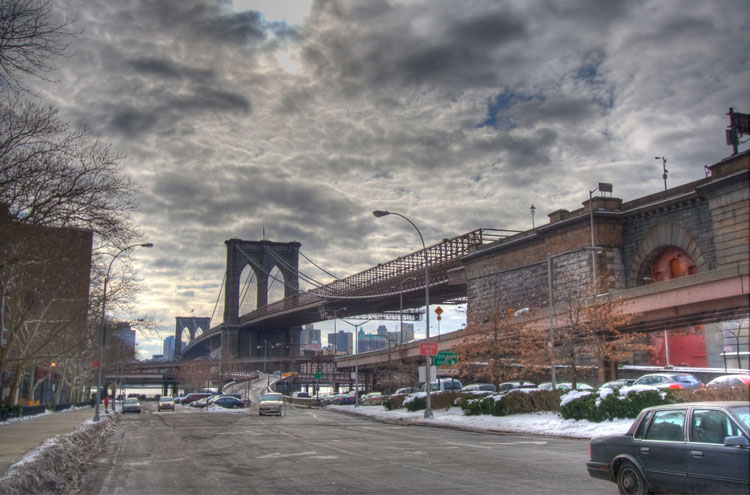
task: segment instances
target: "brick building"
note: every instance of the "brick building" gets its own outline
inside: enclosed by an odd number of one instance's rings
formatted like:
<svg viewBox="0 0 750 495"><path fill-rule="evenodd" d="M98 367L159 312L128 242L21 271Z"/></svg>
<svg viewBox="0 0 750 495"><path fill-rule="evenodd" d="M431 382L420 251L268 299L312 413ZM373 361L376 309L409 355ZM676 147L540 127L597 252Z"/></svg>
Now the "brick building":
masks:
<svg viewBox="0 0 750 495"><path fill-rule="evenodd" d="M39 392L48 389L43 386L34 392L27 386L29 382L47 376L56 381L64 370L64 363L57 356L69 356L74 348L85 346L89 338L87 327L92 249L92 232L80 229L28 225L17 221L8 213L7 207L0 207L0 284L3 288L2 343L0 347L0 400L16 401L9 394L17 395L21 402L45 401L49 397L38 397ZM62 401L68 399L63 395L57 394ZM58 387L49 387L56 392Z"/></svg>

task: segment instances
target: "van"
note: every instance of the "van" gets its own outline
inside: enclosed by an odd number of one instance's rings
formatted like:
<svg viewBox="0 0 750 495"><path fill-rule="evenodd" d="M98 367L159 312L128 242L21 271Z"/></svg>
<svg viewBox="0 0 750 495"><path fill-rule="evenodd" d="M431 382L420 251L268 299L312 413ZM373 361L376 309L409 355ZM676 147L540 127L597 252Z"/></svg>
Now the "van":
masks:
<svg viewBox="0 0 750 495"><path fill-rule="evenodd" d="M437 383L432 381L430 391L432 392L438 392L447 391L460 392L462 389L462 384L459 380L455 379L438 379ZM423 391L422 392L426 391L426 384L423 384L419 391Z"/></svg>

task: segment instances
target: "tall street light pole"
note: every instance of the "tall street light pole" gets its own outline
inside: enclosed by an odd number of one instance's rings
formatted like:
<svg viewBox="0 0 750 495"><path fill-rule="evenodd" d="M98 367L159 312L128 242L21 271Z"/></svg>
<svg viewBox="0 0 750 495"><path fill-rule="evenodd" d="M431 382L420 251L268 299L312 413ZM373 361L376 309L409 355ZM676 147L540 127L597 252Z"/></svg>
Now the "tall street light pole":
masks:
<svg viewBox="0 0 750 495"><path fill-rule="evenodd" d="M103 358L105 334L105 320L108 281L111 269L114 262L120 255L129 250L136 247L142 247L149 248L153 247L153 243L144 243L142 244L134 244L121 249L112 259L109 264L105 277L103 292L101 323L99 349L99 356L96 397L94 422L100 422L100 408L101 394L102 378Z"/></svg>
<svg viewBox="0 0 750 495"><path fill-rule="evenodd" d="M421 232L415 224L408 218L400 213L381 210L374 210L373 215L377 218L389 215L395 215L401 217L412 225L417 232L422 243L425 262L425 309L426 331L426 340L430 339L430 325L429 302L429 259L425 243ZM431 364L432 360L430 355L426 355L426 407L424 417L429 418L433 417L433 412L431 408Z"/></svg>
<svg viewBox="0 0 750 495"><path fill-rule="evenodd" d="M342 307L340 308L334 309L333 313L334 315L334 328L333 351L333 368L332 372L331 393L336 389L335 379L336 371L336 360L337 346L338 338L337 327L338 311L346 311L347 307Z"/></svg>

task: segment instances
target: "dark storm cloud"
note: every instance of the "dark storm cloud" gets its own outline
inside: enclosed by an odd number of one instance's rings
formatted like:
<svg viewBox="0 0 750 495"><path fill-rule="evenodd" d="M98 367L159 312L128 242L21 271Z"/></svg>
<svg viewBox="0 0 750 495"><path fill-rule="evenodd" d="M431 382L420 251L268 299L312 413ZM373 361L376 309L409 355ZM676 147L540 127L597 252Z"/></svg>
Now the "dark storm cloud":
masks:
<svg viewBox="0 0 750 495"><path fill-rule="evenodd" d="M216 75L214 71L209 69L196 69L165 58L145 57L140 57L130 60L128 63L135 71L145 76L169 79L182 80L186 79L198 82L205 82L214 79Z"/></svg>

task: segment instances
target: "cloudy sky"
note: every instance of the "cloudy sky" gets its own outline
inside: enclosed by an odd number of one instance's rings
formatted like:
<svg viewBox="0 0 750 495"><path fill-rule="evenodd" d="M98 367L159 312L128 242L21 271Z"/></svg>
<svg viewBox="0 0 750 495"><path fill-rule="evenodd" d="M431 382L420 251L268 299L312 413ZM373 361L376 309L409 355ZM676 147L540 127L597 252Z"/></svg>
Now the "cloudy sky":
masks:
<svg viewBox="0 0 750 495"><path fill-rule="evenodd" d="M704 177L704 167L731 154L724 137L728 107L750 113L750 42L747 33L750 17L747 1L575 1L369 0L360 2L291 0L55 0L55 7L75 14L83 34L74 42L75 56L62 62L57 84L44 89L69 119L126 156L122 167L143 186L136 219L154 248L133 253L145 289L137 308L161 322L161 334L138 338L145 355L161 352L161 340L173 332L175 315L214 316L213 324L221 323L222 303L213 314L225 267L227 238L260 240L264 232L273 241L300 241L302 253L338 276L346 276L417 249L420 241L412 227L397 217L373 218L372 209L387 209L405 214L419 226L428 244L479 228L531 229L530 204L535 204L537 225L557 208L576 209L599 181L613 182L615 196L628 200L663 189L661 163L655 156L666 156L670 187ZM464 320L452 311L442 329L458 328ZM330 279L305 262L301 268L317 279ZM243 305L252 310L251 294Z"/></svg>

